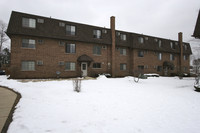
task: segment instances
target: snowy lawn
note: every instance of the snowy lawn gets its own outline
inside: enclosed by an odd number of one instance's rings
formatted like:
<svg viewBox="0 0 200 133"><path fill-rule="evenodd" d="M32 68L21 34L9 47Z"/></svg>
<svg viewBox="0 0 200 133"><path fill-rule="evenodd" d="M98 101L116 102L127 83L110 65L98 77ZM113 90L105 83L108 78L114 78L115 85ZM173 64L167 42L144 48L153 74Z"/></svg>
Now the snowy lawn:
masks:
<svg viewBox="0 0 200 133"><path fill-rule="evenodd" d="M129 77L112 79L113 78L100 77L96 80L82 80L82 91L79 93L73 91L72 80L29 82L22 82L15 80L7 80L5 76L0 76L0 85L9 87L18 92L21 93L22 97L16 108L12 122L7 133L200 133L200 93L194 91L193 85L194 81L194 78L185 78L181 81L176 77L167 77L151 78L140 80L138 84L133 81L133 77Z"/></svg>

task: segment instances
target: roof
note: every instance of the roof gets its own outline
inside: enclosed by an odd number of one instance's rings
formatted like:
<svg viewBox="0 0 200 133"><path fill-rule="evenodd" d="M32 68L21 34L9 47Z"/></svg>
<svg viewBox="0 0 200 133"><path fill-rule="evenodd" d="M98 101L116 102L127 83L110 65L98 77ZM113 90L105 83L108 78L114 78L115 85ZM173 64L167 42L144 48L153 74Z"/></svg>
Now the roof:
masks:
<svg viewBox="0 0 200 133"><path fill-rule="evenodd" d="M196 24L193 35L192 36L196 38L200 39L200 9L199 12L197 19Z"/></svg>
<svg viewBox="0 0 200 133"><path fill-rule="evenodd" d="M8 36L17 35L30 36L48 38L61 39L67 41L76 41L89 43L96 44L100 44L111 45L111 30L107 28L77 23L68 21L60 20L52 18L45 17L13 11L12 12L8 26L7 33ZM172 50L170 46L170 42L177 43L178 43L178 41L149 36L146 35L129 32L124 31L116 30L116 46L119 47L126 47L140 49L157 51L175 53L180 53L180 50L179 45L176 45L176 49ZM22 18L31 18L36 20L36 28L26 28L22 27ZM64 27L60 27L59 24L61 22L65 23L65 25L72 25L76 27L76 35L74 36L66 35L66 28ZM105 30L106 32L102 32L102 38L100 39L93 38L93 30ZM184 43L184 45L187 45L187 50L184 51L185 54L192 54L191 49L189 43ZM144 42L143 44L139 44L138 40L139 36L144 38ZM125 34L126 36L126 41L121 40L120 38L120 34ZM37 23L38 18L39 19L44 19L44 23ZM159 42L155 40L161 40L162 44L162 47L159 47L158 43Z"/></svg>
<svg viewBox="0 0 200 133"><path fill-rule="evenodd" d="M79 56L77 60L77 61L82 62L92 62L93 60L93 59L85 54L80 56Z"/></svg>

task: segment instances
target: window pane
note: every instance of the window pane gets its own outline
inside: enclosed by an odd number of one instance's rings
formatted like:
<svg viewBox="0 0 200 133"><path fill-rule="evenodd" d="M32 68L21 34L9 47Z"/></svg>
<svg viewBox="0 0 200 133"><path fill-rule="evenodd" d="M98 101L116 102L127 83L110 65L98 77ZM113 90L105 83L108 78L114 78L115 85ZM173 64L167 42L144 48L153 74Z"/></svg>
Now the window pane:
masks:
<svg viewBox="0 0 200 133"><path fill-rule="evenodd" d="M33 61L22 61L21 66L23 68L20 68L24 71L31 71L35 70L35 62Z"/></svg>
<svg viewBox="0 0 200 133"><path fill-rule="evenodd" d="M22 21L22 26L25 27L29 27L29 22L28 18L23 18Z"/></svg>
<svg viewBox="0 0 200 133"><path fill-rule="evenodd" d="M144 70L144 66L138 66L138 70Z"/></svg>
<svg viewBox="0 0 200 133"><path fill-rule="evenodd" d="M120 70L126 70L126 64L120 64Z"/></svg>
<svg viewBox="0 0 200 133"><path fill-rule="evenodd" d="M139 37L138 39L139 43L144 43L144 38L143 37Z"/></svg>
<svg viewBox="0 0 200 133"><path fill-rule="evenodd" d="M158 60L162 60L162 53L158 53Z"/></svg>
<svg viewBox="0 0 200 133"><path fill-rule="evenodd" d="M29 19L29 27L34 28L36 27L36 20L34 19Z"/></svg>
<svg viewBox="0 0 200 133"><path fill-rule="evenodd" d="M138 57L144 57L144 52L142 51L138 51Z"/></svg>
<svg viewBox="0 0 200 133"><path fill-rule="evenodd" d="M71 49L70 47L71 53L75 53L75 44L71 44Z"/></svg>
<svg viewBox="0 0 200 133"><path fill-rule="evenodd" d="M22 39L22 47L27 48L35 48L35 40L31 39Z"/></svg>
<svg viewBox="0 0 200 133"><path fill-rule="evenodd" d="M75 53L76 51L76 49L75 44L67 44L65 45L66 47L66 53Z"/></svg>
<svg viewBox="0 0 200 133"><path fill-rule="evenodd" d="M93 63L93 68L101 68L101 63Z"/></svg>
<svg viewBox="0 0 200 133"><path fill-rule="evenodd" d="M101 30L93 30L93 37L96 38L100 39L101 37Z"/></svg>
<svg viewBox="0 0 200 133"><path fill-rule="evenodd" d="M71 26L71 35L75 35L75 26Z"/></svg>
<svg viewBox="0 0 200 133"><path fill-rule="evenodd" d="M66 26L66 34L69 35L75 35L76 30L75 26L67 25Z"/></svg>
<svg viewBox="0 0 200 133"><path fill-rule="evenodd" d="M126 35L125 34L121 34L120 37L120 39L125 41L126 39Z"/></svg>
<svg viewBox="0 0 200 133"><path fill-rule="evenodd" d="M75 63L71 62L67 62L66 65L66 70L73 71L75 70Z"/></svg>
<svg viewBox="0 0 200 133"><path fill-rule="evenodd" d="M94 46L93 49L93 54L101 55L101 46Z"/></svg>
<svg viewBox="0 0 200 133"><path fill-rule="evenodd" d="M71 63L71 70L74 71L75 69L75 63Z"/></svg>

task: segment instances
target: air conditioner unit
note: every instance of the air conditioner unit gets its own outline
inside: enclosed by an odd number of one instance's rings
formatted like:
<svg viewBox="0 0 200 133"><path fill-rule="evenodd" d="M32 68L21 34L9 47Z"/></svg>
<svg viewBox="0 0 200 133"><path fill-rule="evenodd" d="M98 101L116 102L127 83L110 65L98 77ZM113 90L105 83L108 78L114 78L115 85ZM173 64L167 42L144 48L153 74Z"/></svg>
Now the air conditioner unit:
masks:
<svg viewBox="0 0 200 133"><path fill-rule="evenodd" d="M120 32L116 32L116 35L119 36L120 36Z"/></svg>
<svg viewBox="0 0 200 133"><path fill-rule="evenodd" d="M106 31L108 30L104 29L103 28L102 33L106 33L105 34L108 32Z"/></svg>
<svg viewBox="0 0 200 133"><path fill-rule="evenodd" d="M64 65L64 61L60 61L59 64L60 66Z"/></svg>
<svg viewBox="0 0 200 133"><path fill-rule="evenodd" d="M37 65L43 65L43 61L37 61Z"/></svg>
<svg viewBox="0 0 200 133"><path fill-rule="evenodd" d="M107 46L102 46L102 49L107 49Z"/></svg>

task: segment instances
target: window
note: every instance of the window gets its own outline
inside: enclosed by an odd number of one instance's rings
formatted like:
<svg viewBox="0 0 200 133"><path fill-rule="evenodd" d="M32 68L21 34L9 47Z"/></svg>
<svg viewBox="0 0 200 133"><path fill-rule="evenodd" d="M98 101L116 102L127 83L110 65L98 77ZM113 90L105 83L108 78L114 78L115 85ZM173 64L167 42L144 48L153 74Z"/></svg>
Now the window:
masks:
<svg viewBox="0 0 200 133"><path fill-rule="evenodd" d="M35 62L33 61L22 61L21 64L21 70L24 71L34 71L35 69Z"/></svg>
<svg viewBox="0 0 200 133"><path fill-rule="evenodd" d="M162 53L158 53L158 54L157 57L158 55L158 60L162 60Z"/></svg>
<svg viewBox="0 0 200 133"><path fill-rule="evenodd" d="M186 72L187 72L188 68L187 67L183 67L183 71Z"/></svg>
<svg viewBox="0 0 200 133"><path fill-rule="evenodd" d="M66 26L65 25L65 23L61 22L59 22L59 26L62 27Z"/></svg>
<svg viewBox="0 0 200 133"><path fill-rule="evenodd" d="M162 46L162 41L160 39L158 42L159 48L163 47Z"/></svg>
<svg viewBox="0 0 200 133"><path fill-rule="evenodd" d="M101 46L94 46L93 49L93 54L100 55L101 55Z"/></svg>
<svg viewBox="0 0 200 133"><path fill-rule="evenodd" d="M161 72L162 70L162 66L157 66L157 72Z"/></svg>
<svg viewBox="0 0 200 133"><path fill-rule="evenodd" d="M93 63L93 68L101 68L101 63Z"/></svg>
<svg viewBox="0 0 200 133"><path fill-rule="evenodd" d="M138 70L144 70L144 65L139 65L138 68Z"/></svg>
<svg viewBox="0 0 200 133"><path fill-rule="evenodd" d="M138 57L144 57L144 51L138 51Z"/></svg>
<svg viewBox="0 0 200 133"><path fill-rule="evenodd" d="M101 37L101 30L93 30L93 37L96 38L100 39Z"/></svg>
<svg viewBox="0 0 200 133"><path fill-rule="evenodd" d="M31 39L22 39L22 47L25 48L35 48L35 40Z"/></svg>
<svg viewBox="0 0 200 133"><path fill-rule="evenodd" d="M175 49L175 44L172 42L170 42L170 47L173 49Z"/></svg>
<svg viewBox="0 0 200 133"><path fill-rule="evenodd" d="M66 66L65 70L70 71L75 71L75 63L71 62L66 62Z"/></svg>
<svg viewBox="0 0 200 133"><path fill-rule="evenodd" d="M184 60L188 60L188 56L187 55L183 55Z"/></svg>
<svg viewBox="0 0 200 133"><path fill-rule="evenodd" d="M144 38L143 37L139 37L138 40L139 43L142 44L144 43Z"/></svg>
<svg viewBox="0 0 200 133"><path fill-rule="evenodd" d="M66 53L76 53L76 45L74 44L67 44L66 43L65 48Z"/></svg>
<svg viewBox="0 0 200 133"><path fill-rule="evenodd" d="M120 64L120 70L126 70L126 64Z"/></svg>
<svg viewBox="0 0 200 133"><path fill-rule="evenodd" d="M126 35L124 34L120 34L120 39L124 41L126 41Z"/></svg>
<svg viewBox="0 0 200 133"><path fill-rule="evenodd" d="M37 22L40 23L44 23L44 19L37 19Z"/></svg>
<svg viewBox="0 0 200 133"><path fill-rule="evenodd" d="M32 28L36 28L36 20L35 19L27 18L22 18L22 26L25 27Z"/></svg>
<svg viewBox="0 0 200 133"><path fill-rule="evenodd" d="M175 58L174 54L170 54L170 61L176 60L175 59Z"/></svg>
<svg viewBox="0 0 200 133"><path fill-rule="evenodd" d="M66 25L66 34L69 35L75 35L76 33L76 27L71 25Z"/></svg>
<svg viewBox="0 0 200 133"><path fill-rule="evenodd" d="M120 54L122 55L126 55L126 50L127 49L123 48L118 49L120 50Z"/></svg>
<svg viewBox="0 0 200 133"><path fill-rule="evenodd" d="M186 51L187 49L187 45L185 43L184 48Z"/></svg>

